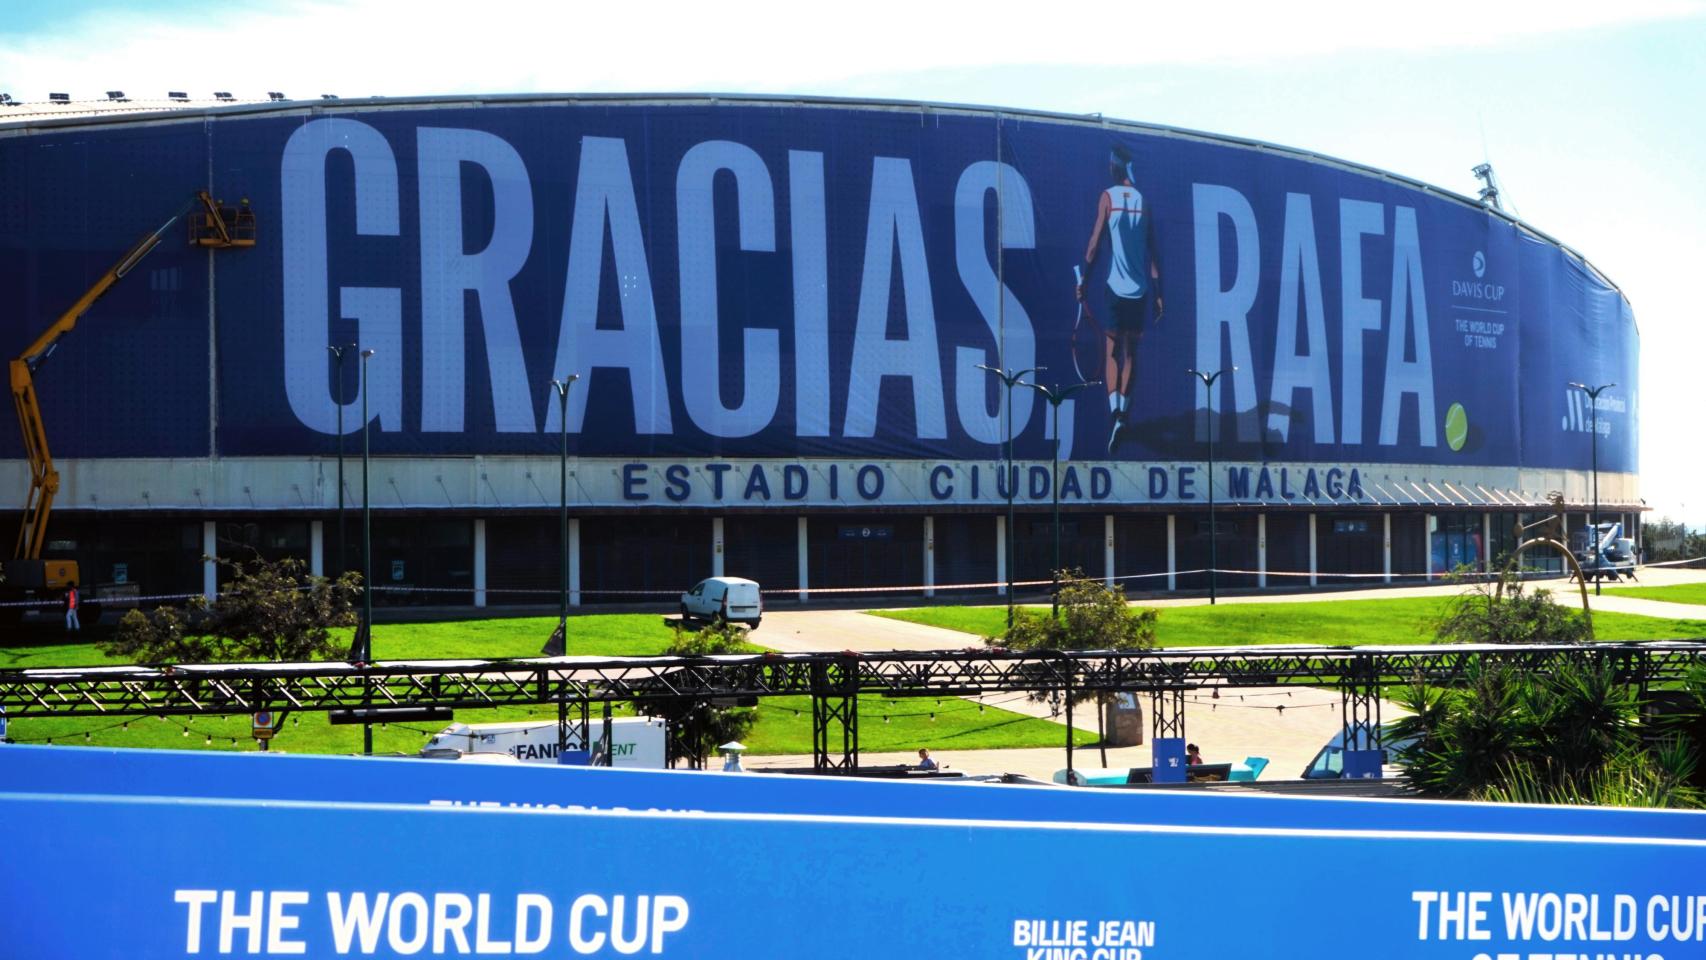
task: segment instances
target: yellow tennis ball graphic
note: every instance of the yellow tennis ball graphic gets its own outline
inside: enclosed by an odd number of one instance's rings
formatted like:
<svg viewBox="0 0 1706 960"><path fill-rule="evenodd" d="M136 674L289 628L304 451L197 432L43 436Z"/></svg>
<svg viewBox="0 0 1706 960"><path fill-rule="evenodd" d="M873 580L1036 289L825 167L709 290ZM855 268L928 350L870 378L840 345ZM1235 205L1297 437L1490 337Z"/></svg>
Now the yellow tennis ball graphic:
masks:
<svg viewBox="0 0 1706 960"><path fill-rule="evenodd" d="M1446 442L1451 450L1455 452L1462 449L1467 439L1468 431L1468 424L1466 412L1462 405L1454 402L1447 410L1444 425Z"/></svg>

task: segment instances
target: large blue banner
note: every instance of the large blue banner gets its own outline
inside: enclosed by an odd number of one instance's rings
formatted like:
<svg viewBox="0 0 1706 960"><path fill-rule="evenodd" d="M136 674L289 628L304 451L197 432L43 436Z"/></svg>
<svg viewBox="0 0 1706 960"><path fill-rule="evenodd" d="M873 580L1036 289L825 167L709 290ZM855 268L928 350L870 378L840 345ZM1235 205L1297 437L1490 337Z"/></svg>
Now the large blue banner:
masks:
<svg viewBox="0 0 1706 960"><path fill-rule="evenodd" d="M1407 829L1486 834L1553 834L1692 839L1706 838L1706 815L1648 810L1265 795L1259 797L1149 790L1073 789L939 780L915 783L829 777L474 764L429 760L12 745L0 751L0 786L37 793L159 795L228 799L419 804L452 807L601 810L664 810L723 813L938 818L1024 822L1076 822L1313 829Z"/></svg>
<svg viewBox="0 0 1706 960"><path fill-rule="evenodd" d="M1472 960L1508 956L1698 956L1706 939L1706 841L1432 833L1406 830L1320 830L1059 824L1038 826L973 821L506 810L0 794L0 815L13 826L0 883L0 941L19 956L103 957L464 955L762 957L1006 957L1018 960L1122 960L1319 955Z"/></svg>
<svg viewBox="0 0 1706 960"><path fill-rule="evenodd" d="M1227 462L1587 468L1589 416L1569 381L1618 382L1598 409L1601 469L1634 471L1637 332L1624 297L1568 253L1477 207L1374 172L1279 151L1117 124L944 109L712 102L399 105L391 109L298 111L0 139L0 200L22 214L0 224L0 252L30 256L37 275L0 322L0 345L20 344L130 240L204 181L256 203L261 242L252 250L207 254L177 248L156 253L149 280L115 293L43 394L57 448L74 456L207 453L209 424L220 456L330 453L342 403L346 433L361 429L361 362L331 360L327 344L371 346L365 400L379 454L441 455L553 453L561 424L550 380L578 374L567 408L575 453L588 457L988 461L1002 454L1004 394L979 364L1029 370L1042 385L1097 381L1062 408L1063 458L1133 464L1200 459L1211 419ZM1040 397L1022 388L1011 397L1019 458L1047 459L1053 430ZM170 369L134 364L139 336ZM66 195L100 216L62 217ZM1224 371L1210 392L1185 371ZM164 443L141 423L175 424Z"/></svg>

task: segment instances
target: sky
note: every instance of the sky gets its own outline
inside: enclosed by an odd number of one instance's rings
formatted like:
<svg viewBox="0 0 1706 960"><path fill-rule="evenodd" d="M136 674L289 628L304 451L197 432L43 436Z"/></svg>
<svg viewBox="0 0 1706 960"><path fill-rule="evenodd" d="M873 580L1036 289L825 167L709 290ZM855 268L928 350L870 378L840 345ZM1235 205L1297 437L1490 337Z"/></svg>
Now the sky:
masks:
<svg viewBox="0 0 1706 960"><path fill-rule="evenodd" d="M167 2L163 0L0 0L0 89L21 100L42 100L50 90L96 99L112 88L150 97L169 89L257 97L276 89L294 97L536 92L689 92L788 93L939 101L1103 115L1270 141L1369 164L1472 196L1471 166L1492 161L1510 211L1581 252L1624 290L1641 327L1641 491L1655 513L1706 527L1706 407L1690 378L1706 374L1706 304L1698 280L1706 255L1706 0L1372 3L1072 4L1068 6L894 2L824 5L796 2L703 3L455 2Z"/></svg>

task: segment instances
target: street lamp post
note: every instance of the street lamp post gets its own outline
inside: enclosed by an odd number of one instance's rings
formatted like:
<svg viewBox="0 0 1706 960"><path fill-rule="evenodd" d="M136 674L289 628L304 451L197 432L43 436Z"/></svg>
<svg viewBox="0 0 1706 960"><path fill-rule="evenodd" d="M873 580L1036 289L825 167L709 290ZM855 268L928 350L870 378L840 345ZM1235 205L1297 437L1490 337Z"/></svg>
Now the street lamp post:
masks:
<svg viewBox="0 0 1706 960"><path fill-rule="evenodd" d="M369 492L370 462L370 442L367 361L377 352L371 348L360 351L360 392L362 400L363 459L362 464L363 497L362 506L363 536L363 613L351 659L360 662L371 662L372 590L371 538L371 504Z"/></svg>
<svg viewBox="0 0 1706 960"><path fill-rule="evenodd" d="M1005 562L1007 577L1006 597L1007 601L1007 624L1010 629L1014 621L1014 579L1015 543L1014 490L1018 483L1013 471L1012 389L1025 375L1044 371L1045 367L1038 367L1011 373L1001 368L979 363L978 368L993 374L1004 384L1006 391L1005 417L1006 427L1005 457L1006 461L1006 498L1007 506Z"/></svg>
<svg viewBox="0 0 1706 960"><path fill-rule="evenodd" d="M1593 556L1593 560L1596 596L1601 595L1601 543L1598 488L1597 483L1597 400L1602 391L1615 387L1615 382L1592 387L1580 382L1571 382L1570 386L1581 390L1589 397L1590 417L1590 438L1593 510L1589 541Z"/></svg>
<svg viewBox="0 0 1706 960"><path fill-rule="evenodd" d="M560 578L561 583L559 624L543 650L546 656L563 656L566 652L566 625L569 603L569 528L567 494L568 441L568 396L570 386L579 378L579 374L569 374L566 378L549 381L559 397L561 426L560 507L560 543L561 547Z"/></svg>
<svg viewBox="0 0 1706 960"><path fill-rule="evenodd" d="M330 346L326 347L336 360L337 382L335 405L337 410L337 559L333 571L334 575L341 575L347 563L344 466L345 450L345 436L343 410L344 356L354 345Z"/></svg>
<svg viewBox="0 0 1706 960"><path fill-rule="evenodd" d="M1205 388L1205 409L1207 413L1209 519L1210 523L1210 604L1215 605L1217 597L1217 561L1218 530L1216 522L1214 488L1214 441L1217 423L1214 414L1212 388L1224 371L1205 373L1191 368L1188 373L1201 380Z"/></svg>
<svg viewBox="0 0 1706 960"><path fill-rule="evenodd" d="M363 613L351 654L351 659L362 664L371 663L372 593L370 475L370 451L368 369L368 361L376 352L370 348L360 351L360 391L362 402L363 459L362 466L363 494ZM372 754L372 731L370 722L364 724L364 754Z"/></svg>
<svg viewBox="0 0 1706 960"><path fill-rule="evenodd" d="M1037 390L1051 407L1054 442L1051 474L1053 541L1053 547L1051 616L1058 616L1058 601L1059 573L1061 564L1060 551L1059 477L1058 470L1061 441L1059 416L1062 403L1081 390L1094 385L1099 385L1102 381L1085 381L1065 387L1056 386L1052 389L1039 384L1027 382L1023 385Z"/></svg>

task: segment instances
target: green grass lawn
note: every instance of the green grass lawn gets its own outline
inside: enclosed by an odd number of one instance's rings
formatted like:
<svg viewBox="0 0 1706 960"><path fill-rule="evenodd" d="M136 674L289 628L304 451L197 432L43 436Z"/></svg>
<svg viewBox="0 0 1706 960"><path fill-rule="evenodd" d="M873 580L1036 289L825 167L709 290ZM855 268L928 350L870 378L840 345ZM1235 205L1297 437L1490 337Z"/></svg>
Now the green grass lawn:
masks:
<svg viewBox="0 0 1706 960"><path fill-rule="evenodd" d="M1220 646L1254 644L1414 644L1432 642L1434 625L1450 599L1441 596L1371 600L1340 599L1315 602L1240 604L1159 608L1157 639L1162 646ZM1594 615L1597 639L1610 641L1706 637L1706 619L1665 619L1600 611ZM873 611L876 615L986 636L999 635L1005 628L1005 607L944 606L903 610Z"/></svg>
<svg viewBox="0 0 1706 960"><path fill-rule="evenodd" d="M866 751L913 750L920 746L948 750L1052 746L1064 744L1064 726L961 700L891 700L873 696L861 699L860 747ZM247 717L108 720L87 718L13 720L9 733L14 740L110 746L189 749L255 750ZM432 623L380 624L374 631L374 657L381 660L534 657L557 624L555 616ZM569 655L655 655L663 652L673 636L667 621L658 614L587 614L570 618ZM749 745L755 754L809 754L813 746L809 697L764 699ZM362 749L362 727L330 725L323 713L293 714L273 742L274 749L303 753L359 753ZM105 657L91 644L50 643L0 646L0 669L101 665L124 662ZM374 727L374 750L379 753L415 753L439 727L413 723ZM456 720L469 723L556 718L552 705L456 711ZM625 704L615 714L631 715Z"/></svg>
<svg viewBox="0 0 1706 960"><path fill-rule="evenodd" d="M374 630L373 647L375 659L385 660L535 657L556 626L556 616L424 623L379 624ZM668 620L657 614L587 614L569 618L570 653L590 655L654 655L663 652L673 636ZM125 662L104 656L92 643L71 644L57 643L0 646L0 669L72 666L109 665ZM332 632L342 642L347 642L351 631L347 628Z"/></svg>
<svg viewBox="0 0 1706 960"><path fill-rule="evenodd" d="M1604 593L1670 602L1706 605L1706 583L1695 583L1656 587L1625 587L1605 588Z"/></svg>

